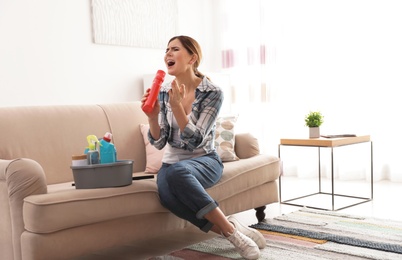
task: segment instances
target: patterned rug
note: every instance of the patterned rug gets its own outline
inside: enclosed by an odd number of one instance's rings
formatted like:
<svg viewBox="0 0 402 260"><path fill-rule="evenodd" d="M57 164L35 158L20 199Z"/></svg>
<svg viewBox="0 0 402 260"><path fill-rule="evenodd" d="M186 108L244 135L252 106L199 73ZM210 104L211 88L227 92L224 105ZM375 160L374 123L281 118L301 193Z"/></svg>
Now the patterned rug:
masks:
<svg viewBox="0 0 402 260"><path fill-rule="evenodd" d="M306 260L339 259L349 259L353 260L364 259L393 260L402 259L402 222L343 214L338 212L302 209L297 211L271 219L267 219L263 222L250 226L259 230L265 236L267 243L266 248L262 250L260 259L285 260L289 259ZM234 259L243 259L236 252L231 244L225 238L217 237L174 252L168 255L152 258L152 260L173 260L202 259L211 260Z"/></svg>

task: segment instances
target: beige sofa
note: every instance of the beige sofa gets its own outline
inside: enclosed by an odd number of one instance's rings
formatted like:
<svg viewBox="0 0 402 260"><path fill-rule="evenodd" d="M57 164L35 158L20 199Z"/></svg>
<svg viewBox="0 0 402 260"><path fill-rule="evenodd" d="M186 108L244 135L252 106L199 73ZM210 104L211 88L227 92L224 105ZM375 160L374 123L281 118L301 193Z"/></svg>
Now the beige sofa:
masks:
<svg viewBox="0 0 402 260"><path fill-rule="evenodd" d="M113 132L113 140L118 152L118 159L134 160L133 170L135 175L143 174L146 162L146 156L144 142L139 125L148 122L140 109L140 102L97 105L44 106L0 108L0 259L11 260L23 260L67 259L91 253L98 250L135 242L141 239L151 238L176 229L181 229L189 224L170 213L160 205L155 180L134 180L132 185L114 188L86 189L76 189L73 185L73 175L70 167L72 155L81 154L87 145L86 136L90 134L101 136L108 131ZM263 220L265 205L278 201L277 180L281 171L278 157L259 154L257 140L248 134L237 134L235 151L241 160L225 163L223 179L207 191L220 203L221 209L228 215L258 207L257 215L259 220Z"/></svg>

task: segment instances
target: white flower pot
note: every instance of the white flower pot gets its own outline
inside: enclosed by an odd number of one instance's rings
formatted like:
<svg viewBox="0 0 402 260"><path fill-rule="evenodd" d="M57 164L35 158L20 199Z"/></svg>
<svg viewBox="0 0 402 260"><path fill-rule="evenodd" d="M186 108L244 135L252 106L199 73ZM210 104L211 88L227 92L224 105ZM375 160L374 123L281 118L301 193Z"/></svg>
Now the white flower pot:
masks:
<svg viewBox="0 0 402 260"><path fill-rule="evenodd" d="M309 127L309 138L319 138L320 136L320 128L318 127Z"/></svg>

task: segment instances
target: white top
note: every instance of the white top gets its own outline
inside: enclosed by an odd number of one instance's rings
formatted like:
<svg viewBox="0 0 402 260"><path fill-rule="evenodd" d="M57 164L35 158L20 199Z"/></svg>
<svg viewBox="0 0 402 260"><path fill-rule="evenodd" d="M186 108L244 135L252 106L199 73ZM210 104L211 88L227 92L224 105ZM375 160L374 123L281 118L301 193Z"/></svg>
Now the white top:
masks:
<svg viewBox="0 0 402 260"><path fill-rule="evenodd" d="M168 143L165 145L167 146L164 152L162 162L165 163L171 164L184 160L198 157L206 154L206 152L203 148L199 148L192 151L190 151L178 148L173 147ZM176 120L174 116L173 115L172 128L172 133L173 139L174 141L182 139L180 137L180 130Z"/></svg>

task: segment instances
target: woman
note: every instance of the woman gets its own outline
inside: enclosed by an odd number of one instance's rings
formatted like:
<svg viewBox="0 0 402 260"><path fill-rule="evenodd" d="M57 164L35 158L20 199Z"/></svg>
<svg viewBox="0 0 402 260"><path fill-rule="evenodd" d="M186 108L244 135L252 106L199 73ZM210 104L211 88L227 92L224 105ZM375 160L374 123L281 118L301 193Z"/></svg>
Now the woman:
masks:
<svg viewBox="0 0 402 260"><path fill-rule="evenodd" d="M202 57L200 46L195 40L187 36L177 36L169 40L164 59L168 74L176 77L172 82L162 87L153 110L147 114L150 127L148 135L151 144L160 149L166 146L162 162L162 166L158 173L157 183L161 204L179 217L191 222L205 232L212 231L222 235L230 241L244 258L251 259L257 259L260 254L259 248L265 247L265 239L258 231L247 227L241 224L234 218L226 218L216 202L208 194L205 189L215 185L222 177L223 165L214 147L215 127L215 122L222 104L223 96L221 89L209 81L209 79L197 70ZM142 100L143 105L147 99L150 89L148 89Z"/></svg>

